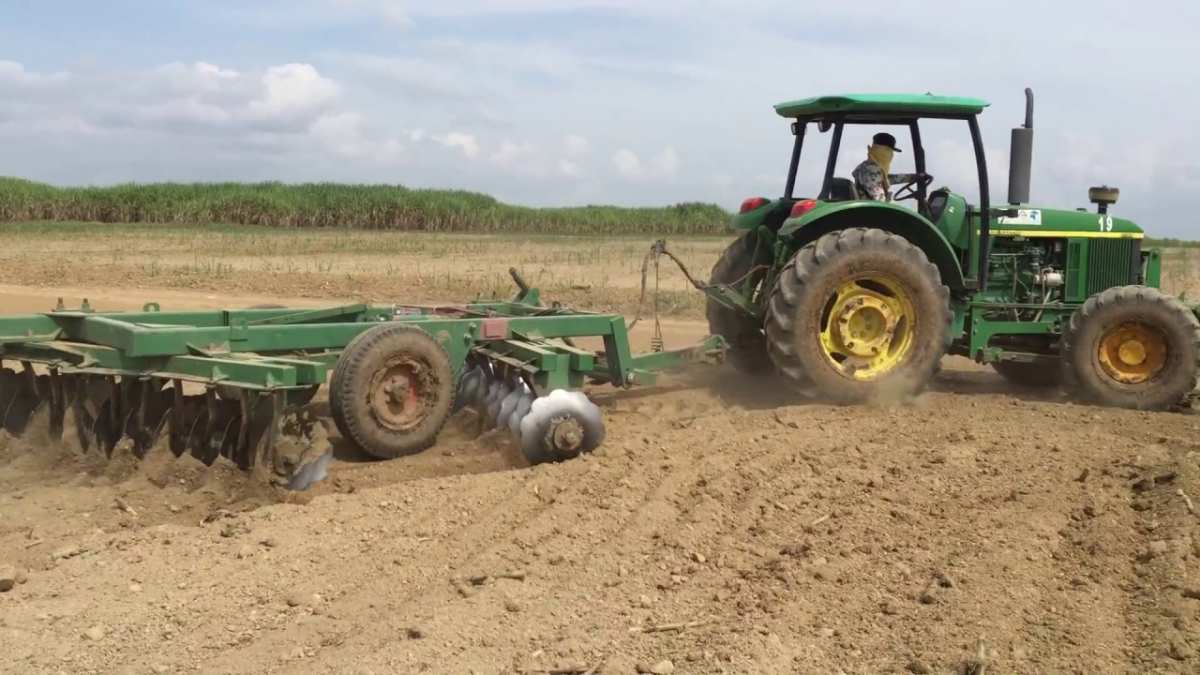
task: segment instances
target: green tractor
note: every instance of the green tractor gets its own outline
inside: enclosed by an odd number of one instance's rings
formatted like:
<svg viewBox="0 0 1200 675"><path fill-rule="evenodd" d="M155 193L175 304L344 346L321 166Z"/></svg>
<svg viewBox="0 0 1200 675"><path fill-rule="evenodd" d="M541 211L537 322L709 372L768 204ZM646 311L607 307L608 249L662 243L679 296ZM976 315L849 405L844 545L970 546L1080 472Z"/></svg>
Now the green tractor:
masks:
<svg viewBox="0 0 1200 675"><path fill-rule="evenodd" d="M1065 387L1078 397L1095 403L1141 409L1167 409L1187 402L1197 384L1200 327L1195 310L1160 291L1161 253L1142 249L1143 229L1108 212L1118 195L1116 188L1092 188L1088 193L1096 211L1042 208L1028 204L1033 134L1033 97L1027 88L1025 124L1013 130L1008 205L992 206L978 117L989 104L979 99L927 95L844 95L802 99L775 105L777 114L790 120L795 139L783 197L745 199L731 225L742 232L713 267L706 314L712 331L729 341L728 359L741 371L758 374L775 371L803 390L843 403L911 395L927 384L948 352L990 365L1004 378L1026 387ZM864 199L855 180L834 175L846 125L907 127L916 171L886 201ZM932 189L921 139L921 120L961 120L970 134L978 173L979 205L948 188ZM795 196L797 169L805 142L812 129L831 134L822 183L813 197Z"/></svg>

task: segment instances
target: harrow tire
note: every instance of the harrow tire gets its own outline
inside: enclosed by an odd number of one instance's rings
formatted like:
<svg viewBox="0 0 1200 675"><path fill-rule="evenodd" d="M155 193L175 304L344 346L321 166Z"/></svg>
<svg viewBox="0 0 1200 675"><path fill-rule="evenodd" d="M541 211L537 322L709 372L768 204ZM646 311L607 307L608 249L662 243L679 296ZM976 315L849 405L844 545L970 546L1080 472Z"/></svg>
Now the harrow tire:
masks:
<svg viewBox="0 0 1200 675"><path fill-rule="evenodd" d="M343 408L339 389L334 385L341 377L340 373L347 361L346 356L371 330L367 330L357 335L346 345L329 375L328 382L328 399L331 416L340 435L343 439L349 441L353 441L343 416Z"/></svg>
<svg viewBox="0 0 1200 675"><path fill-rule="evenodd" d="M1059 387L1063 382L1061 370L1057 368L1034 363L1011 361L998 361L991 364L992 368L1009 383L1022 387L1048 389Z"/></svg>
<svg viewBox="0 0 1200 675"><path fill-rule="evenodd" d="M799 390L845 404L879 399L894 400L911 396L925 387L940 365L952 316L949 305L949 289L942 283L939 272L922 250L901 237L876 228L851 228L826 234L801 248L781 272L769 299L766 323L768 353L779 371ZM913 312L912 339L906 355L890 370L872 379L851 378L839 371L822 346L822 323L833 319L827 316L834 292L849 279L864 278L864 274L877 274L895 281L909 298Z"/></svg>
<svg viewBox="0 0 1200 675"><path fill-rule="evenodd" d="M372 456L381 459L389 459L420 452L433 445L450 414L454 399L455 380L450 358L444 348L427 333L416 327L400 324L385 324L369 329L349 344L339 360L330 385L331 413L346 437Z"/></svg>
<svg viewBox="0 0 1200 675"><path fill-rule="evenodd" d="M1200 369L1197 364L1200 353L1200 322L1192 311L1180 301L1154 288L1142 286L1114 287L1091 297L1071 317L1063 338L1063 377L1070 392L1086 401L1111 406L1144 410L1163 410L1186 404L1196 387ZM1165 349L1162 366L1143 382L1122 383L1108 373L1101 361L1102 340L1114 330L1130 324L1145 326L1158 335Z"/></svg>
<svg viewBox="0 0 1200 675"><path fill-rule="evenodd" d="M737 311L724 306L710 298L706 299L706 315L710 333L723 336L728 344L727 359L739 371L749 374L768 374L772 368L767 352L766 341L762 326L759 322ZM770 252L758 250L758 237L756 232L750 230L729 245L711 270L710 284L730 284L738 281L753 273L756 283L764 278L767 270L754 271L755 266L770 265Z"/></svg>

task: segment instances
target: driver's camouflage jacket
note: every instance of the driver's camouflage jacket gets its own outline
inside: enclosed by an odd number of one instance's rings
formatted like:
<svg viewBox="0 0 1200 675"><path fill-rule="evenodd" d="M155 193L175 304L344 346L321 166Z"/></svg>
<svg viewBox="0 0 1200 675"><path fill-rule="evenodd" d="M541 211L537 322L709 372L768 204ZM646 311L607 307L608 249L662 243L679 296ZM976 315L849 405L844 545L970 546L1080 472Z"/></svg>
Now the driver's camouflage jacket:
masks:
<svg viewBox="0 0 1200 675"><path fill-rule="evenodd" d="M860 198L878 201L891 201L891 196L885 187L882 168L871 159L867 159L858 165L852 173L853 178L859 192ZM912 182L916 178L916 174L888 174L888 182L892 184Z"/></svg>

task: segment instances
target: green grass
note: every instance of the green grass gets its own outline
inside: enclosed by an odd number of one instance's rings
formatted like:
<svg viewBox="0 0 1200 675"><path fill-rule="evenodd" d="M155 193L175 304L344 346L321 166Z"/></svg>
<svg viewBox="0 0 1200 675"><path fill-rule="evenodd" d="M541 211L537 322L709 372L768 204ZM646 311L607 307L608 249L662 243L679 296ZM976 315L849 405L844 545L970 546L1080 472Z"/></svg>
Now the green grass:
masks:
<svg viewBox="0 0 1200 675"><path fill-rule="evenodd" d="M299 184L267 183L190 183L126 184L107 187L58 187L21 179L0 177L0 221L79 221L109 223L198 224L219 223L286 228L341 228L441 232L584 234L715 234L725 232L731 215L714 204L686 203L660 208L626 208L610 206L592 206L557 208L531 208L502 203L487 195L463 191L409 189L398 185Z"/></svg>

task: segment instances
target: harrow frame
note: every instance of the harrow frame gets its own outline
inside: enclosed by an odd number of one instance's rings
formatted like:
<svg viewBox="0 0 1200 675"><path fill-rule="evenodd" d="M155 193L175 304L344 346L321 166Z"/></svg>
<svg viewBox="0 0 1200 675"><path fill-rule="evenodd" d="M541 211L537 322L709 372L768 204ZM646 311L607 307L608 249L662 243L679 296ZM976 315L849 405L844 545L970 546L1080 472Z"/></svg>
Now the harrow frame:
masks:
<svg viewBox="0 0 1200 675"><path fill-rule="evenodd" d="M87 451L90 439L110 454L121 436L133 438L135 454L143 455L166 427L170 429L171 449L177 456L188 450L209 464L222 454L246 470L265 463L287 481L299 470L298 459L280 460L274 449L288 411L302 407L330 378L345 349L360 335L378 325L401 323L420 329L446 350L457 386L472 364L486 363L488 372L539 396L596 382L621 387L654 384L657 371L724 357L725 341L713 335L686 349L633 354L624 316L542 306L538 290L527 286L513 271L520 292L510 301L479 301L462 305L346 305L316 309L279 308L168 312L151 302L139 312L98 312L85 301L77 310L60 306L47 313L0 316L0 418L9 432L20 434L36 413L47 414L51 436L62 436L66 409L73 409L82 447ZM595 351L577 346L575 338L600 339L604 347ZM90 410L85 392L98 390ZM185 388L204 392L185 397Z"/></svg>

